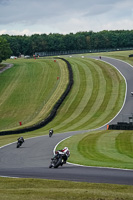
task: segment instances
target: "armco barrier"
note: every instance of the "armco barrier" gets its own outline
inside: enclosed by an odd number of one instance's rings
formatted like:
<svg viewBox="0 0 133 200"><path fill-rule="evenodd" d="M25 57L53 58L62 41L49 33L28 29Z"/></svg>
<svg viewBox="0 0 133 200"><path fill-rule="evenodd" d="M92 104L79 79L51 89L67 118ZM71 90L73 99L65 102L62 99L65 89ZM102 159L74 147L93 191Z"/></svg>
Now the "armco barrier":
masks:
<svg viewBox="0 0 133 200"><path fill-rule="evenodd" d="M0 131L0 136L3 135L16 134L23 133L36 130L37 129L41 128L48 124L50 122L51 122L56 115L56 113L58 109L70 91L72 87L73 83L73 75L72 68L69 62L63 58L55 58L57 59L61 59L65 62L66 62L68 68L69 74L69 82L66 89L60 98L56 103L53 108L49 116L40 122L36 124L29 127L22 128L14 130L2 131Z"/></svg>

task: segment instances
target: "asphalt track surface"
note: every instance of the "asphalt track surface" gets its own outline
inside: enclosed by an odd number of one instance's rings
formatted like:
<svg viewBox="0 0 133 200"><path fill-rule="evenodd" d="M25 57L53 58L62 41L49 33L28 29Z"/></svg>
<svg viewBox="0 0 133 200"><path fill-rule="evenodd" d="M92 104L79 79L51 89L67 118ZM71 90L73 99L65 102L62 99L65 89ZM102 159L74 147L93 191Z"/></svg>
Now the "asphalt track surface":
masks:
<svg viewBox="0 0 133 200"><path fill-rule="evenodd" d="M25 142L20 148L16 148L16 142L0 148L0 176L5 177L13 177L30 178L53 179L60 180L79 181L81 182L100 183L121 184L126 185L133 185L133 170L128 170L105 168L93 167L89 167L73 165L68 163L56 169L49 169L50 160L53 155L53 150L57 143L66 138L75 134L81 134L86 131L80 131L78 132L70 132L59 134L55 134L50 139L48 135L27 139ZM121 61L112 59L113 58L102 57L101 61L102 60L111 64L118 68L119 71L123 74L127 81L127 94L124 105L120 113L115 117L111 123L115 123L120 120L121 120L121 116L126 114L133 113L133 105L132 107L133 97L131 96L131 92L133 88L133 68L128 64ZM103 129L107 128L104 125Z"/></svg>

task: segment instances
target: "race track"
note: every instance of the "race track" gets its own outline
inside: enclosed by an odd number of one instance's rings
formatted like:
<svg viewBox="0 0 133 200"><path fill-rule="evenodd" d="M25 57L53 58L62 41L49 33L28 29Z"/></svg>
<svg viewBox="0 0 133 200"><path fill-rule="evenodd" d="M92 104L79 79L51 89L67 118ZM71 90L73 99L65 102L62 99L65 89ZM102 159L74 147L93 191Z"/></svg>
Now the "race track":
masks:
<svg viewBox="0 0 133 200"><path fill-rule="evenodd" d="M57 169L49 169L48 167L50 163L50 159L53 155L53 150L56 144L67 137L78 133L78 134L83 132L70 132L66 133L53 135L50 139L48 135L44 136L27 139L23 145L23 146L18 149L16 147L16 143L13 143L4 147L0 148L0 176L18 177L35 178L49 179L66 180L96 183L109 183L116 184L133 185L133 170L127 170L106 168L90 167L86 167L67 164ZM133 98L130 93L132 91L133 83L133 68L129 65L121 61L112 59L113 58L102 57L102 61L103 60L113 65L118 68L127 80L127 95L124 107L119 114L111 123L115 123L121 119L121 114L128 114L133 112L133 108L132 104Z"/></svg>
<svg viewBox="0 0 133 200"><path fill-rule="evenodd" d="M101 62L102 60L106 62L107 62L117 68L122 74L125 78L126 79L127 87L127 92L124 106L119 114L112 120L110 124L117 124L115 123L123 121L125 122L126 119L128 123L129 122L128 119L129 115L132 116L133 110L133 95L132 97L131 93L133 90L133 66L130 65L126 63L119 60L114 59L106 57L102 57Z"/></svg>

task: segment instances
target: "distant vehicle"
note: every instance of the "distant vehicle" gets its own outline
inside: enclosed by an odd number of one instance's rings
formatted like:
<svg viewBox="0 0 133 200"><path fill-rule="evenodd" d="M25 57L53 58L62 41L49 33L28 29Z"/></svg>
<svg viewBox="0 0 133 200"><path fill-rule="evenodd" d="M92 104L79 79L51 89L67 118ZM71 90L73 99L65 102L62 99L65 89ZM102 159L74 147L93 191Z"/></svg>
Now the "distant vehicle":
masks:
<svg viewBox="0 0 133 200"><path fill-rule="evenodd" d="M11 56L10 59L16 59L18 57L14 56Z"/></svg>
<svg viewBox="0 0 133 200"><path fill-rule="evenodd" d="M25 58L30 58L30 56L28 55L26 55Z"/></svg>

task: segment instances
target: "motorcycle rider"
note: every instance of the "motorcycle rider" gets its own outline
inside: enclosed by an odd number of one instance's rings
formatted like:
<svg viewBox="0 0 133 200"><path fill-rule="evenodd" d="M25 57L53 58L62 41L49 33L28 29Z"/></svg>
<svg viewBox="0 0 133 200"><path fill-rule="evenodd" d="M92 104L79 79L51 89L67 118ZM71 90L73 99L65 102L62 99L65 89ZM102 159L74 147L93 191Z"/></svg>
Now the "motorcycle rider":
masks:
<svg viewBox="0 0 133 200"><path fill-rule="evenodd" d="M63 153L63 157L62 155L63 160L63 164L65 164L68 158L69 156L70 158L70 149L69 151L68 147L64 147L62 150L58 150Z"/></svg>
<svg viewBox="0 0 133 200"><path fill-rule="evenodd" d="M66 163L67 160L70 155L70 151L69 151L68 147L64 147L63 149L55 151L54 153L54 157L52 159L51 157L51 162L49 166L49 168L53 168L51 167L58 168L60 166L61 166Z"/></svg>
<svg viewBox="0 0 133 200"><path fill-rule="evenodd" d="M19 143L20 141L21 145L24 141L24 138L22 136L17 139Z"/></svg>
<svg viewBox="0 0 133 200"><path fill-rule="evenodd" d="M49 132L49 133L50 138L53 134L53 129L50 129Z"/></svg>

